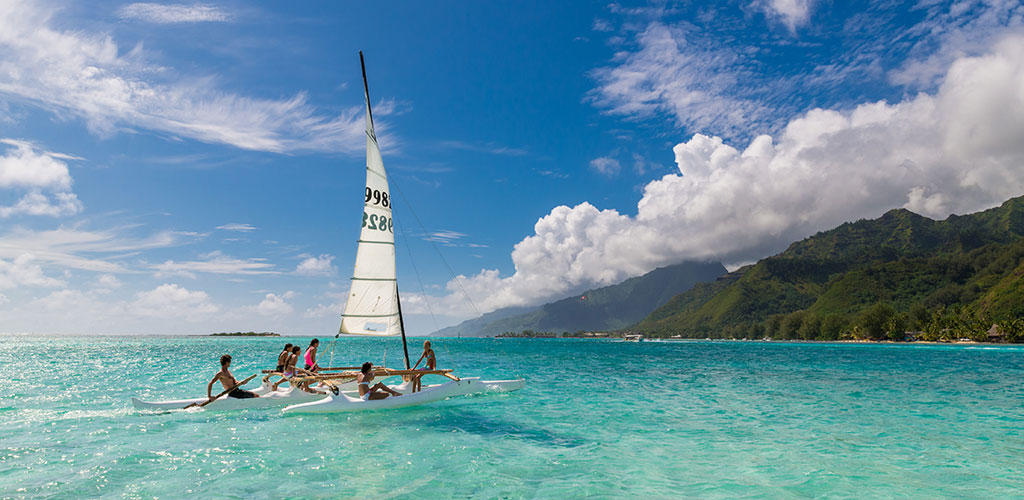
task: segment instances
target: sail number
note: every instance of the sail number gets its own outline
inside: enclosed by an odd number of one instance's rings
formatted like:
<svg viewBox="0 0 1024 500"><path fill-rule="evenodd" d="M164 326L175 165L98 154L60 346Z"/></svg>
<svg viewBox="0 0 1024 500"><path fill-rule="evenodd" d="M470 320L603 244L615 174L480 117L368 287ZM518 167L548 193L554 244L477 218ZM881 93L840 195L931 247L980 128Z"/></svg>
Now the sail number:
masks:
<svg viewBox="0 0 1024 500"><path fill-rule="evenodd" d="M385 231L393 233L393 219L387 217L382 215L372 214L368 215L365 211L363 215L362 227L368 227L372 230L376 230Z"/></svg>
<svg viewBox="0 0 1024 500"><path fill-rule="evenodd" d="M389 196L387 192L385 192L367 187L365 194L365 202L370 203L372 199L374 204L386 207L390 206Z"/></svg>

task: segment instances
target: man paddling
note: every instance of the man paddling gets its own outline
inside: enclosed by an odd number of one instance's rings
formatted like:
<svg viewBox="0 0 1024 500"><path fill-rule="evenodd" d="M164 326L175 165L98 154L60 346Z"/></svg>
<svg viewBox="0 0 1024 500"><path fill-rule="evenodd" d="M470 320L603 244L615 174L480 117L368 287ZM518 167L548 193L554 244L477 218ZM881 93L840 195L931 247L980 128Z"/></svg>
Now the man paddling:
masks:
<svg viewBox="0 0 1024 500"><path fill-rule="evenodd" d="M235 388L228 393L227 397L240 399L249 398L255 398L259 396L254 393L246 390L234 387L239 384L229 370L232 358L230 355L226 354L220 358L221 366L221 370L215 374L209 383L207 392L209 401L213 399L212 392L212 388L214 383L219 380L226 390Z"/></svg>

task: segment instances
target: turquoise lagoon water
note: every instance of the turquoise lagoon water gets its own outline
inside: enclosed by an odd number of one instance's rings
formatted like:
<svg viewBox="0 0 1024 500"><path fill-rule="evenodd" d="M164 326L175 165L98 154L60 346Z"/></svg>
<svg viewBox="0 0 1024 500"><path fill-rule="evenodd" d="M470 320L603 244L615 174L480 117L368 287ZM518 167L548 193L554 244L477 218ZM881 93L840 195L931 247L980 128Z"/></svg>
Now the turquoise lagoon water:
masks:
<svg viewBox="0 0 1024 500"><path fill-rule="evenodd" d="M1011 498L1024 496L1024 348L1011 346L801 344L730 342L627 343L563 340L438 339L436 348L442 365L452 360L460 373L499 378L521 373L529 380L526 389L512 394L462 397L417 408L357 414L284 416L278 410L138 412L130 408L131 395L152 399L187 397L202 393L221 353L232 353L239 378L271 364L283 344L304 338L179 338L155 337L49 338L2 337L0 343L0 498L571 498L594 497L681 498ZM336 344L335 365L380 358L386 341L390 366L400 365L399 348L394 340L343 339Z"/></svg>

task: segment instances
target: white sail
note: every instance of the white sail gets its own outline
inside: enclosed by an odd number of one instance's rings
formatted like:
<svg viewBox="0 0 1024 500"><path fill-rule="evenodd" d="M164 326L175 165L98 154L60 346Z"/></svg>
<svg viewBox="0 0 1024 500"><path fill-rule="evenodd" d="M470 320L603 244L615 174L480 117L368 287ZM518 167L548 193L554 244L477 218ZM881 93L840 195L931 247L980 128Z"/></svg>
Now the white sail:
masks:
<svg viewBox="0 0 1024 500"><path fill-rule="evenodd" d="M374 130L367 87L364 82L366 105L367 140L365 204L362 219L362 225L355 263L355 268L340 328L340 333L351 334L387 336L401 333L401 323L397 291L394 237L394 224L392 219L391 200L387 178Z"/></svg>

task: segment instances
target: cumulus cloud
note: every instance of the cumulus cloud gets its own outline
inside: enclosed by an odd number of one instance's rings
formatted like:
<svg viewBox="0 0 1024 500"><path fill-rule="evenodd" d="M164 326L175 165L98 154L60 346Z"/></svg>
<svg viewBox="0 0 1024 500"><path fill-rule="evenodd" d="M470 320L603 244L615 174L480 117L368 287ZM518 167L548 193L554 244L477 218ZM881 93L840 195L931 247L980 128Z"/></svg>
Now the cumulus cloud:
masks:
<svg viewBox="0 0 1024 500"><path fill-rule="evenodd" d="M932 217L977 211L1024 193L1024 91L1024 35L1003 39L985 56L960 58L950 67L937 93L918 95L893 104L882 101L865 103L846 111L815 109L790 120L778 137L758 136L740 150L718 138L698 134L673 148L679 171L646 184L635 217L583 203L574 207L558 206L536 223L535 233L518 243L511 254L516 273L505 277L493 269L448 283L448 296L438 300L440 308L471 313L458 288L461 283L482 313L501 307L539 303L590 286L611 284L661 266L689 259L714 259L733 263L753 260L781 250L791 242L851 220L878 216L890 208L901 207Z"/></svg>
<svg viewBox="0 0 1024 500"><path fill-rule="evenodd" d="M310 256L301 261L296 268L295 273L304 276L326 276L336 274L337 268L331 264L335 257L328 254L322 254L318 256Z"/></svg>
<svg viewBox="0 0 1024 500"><path fill-rule="evenodd" d="M34 255L26 253L19 256L11 261L0 259L0 289L7 289L22 286L55 287L66 285L64 281L46 276L40 266L34 262Z"/></svg>
<svg viewBox="0 0 1024 500"><path fill-rule="evenodd" d="M32 103L62 116L83 118L91 130L102 135L109 135L123 128L141 128L210 143L226 144L245 149L275 152L303 150L332 151L361 155L364 133L362 106L353 106L334 116L325 115L309 103L304 92L285 99L265 99L221 91L214 77L176 78L176 74L147 61L141 44L125 51L108 34L56 29L51 21L52 11L37 3L14 0L0 5L0 94ZM382 116L393 109L383 105L376 114ZM379 135L386 125L379 124Z"/></svg>
<svg viewBox="0 0 1024 500"><path fill-rule="evenodd" d="M73 321L72 325L86 324L96 330L85 330L89 333L125 332L125 324L140 319L151 319L172 320L175 324L181 322L192 323L207 320L220 309L204 291L191 291L176 284L165 283L150 290L138 292L129 300L104 301L96 294L73 289L58 290L29 302L26 307L30 315L44 315L33 322L39 324ZM70 326L74 330L82 330L77 326ZM170 329L159 329L156 331L167 331Z"/></svg>
<svg viewBox="0 0 1024 500"><path fill-rule="evenodd" d="M281 295L277 295L273 293L267 293L262 301L255 306L246 309L250 311L265 316L275 316L277 317L289 315L294 311L293 306L285 301L295 296L294 291L288 291Z"/></svg>
<svg viewBox="0 0 1024 500"><path fill-rule="evenodd" d="M128 19L160 24L177 23L222 22L231 20L231 14L215 6L195 3L191 5L178 4L134 3L124 6L118 10L118 15L123 19Z"/></svg>
<svg viewBox="0 0 1024 500"><path fill-rule="evenodd" d="M621 166L618 160L610 157L600 157L594 159L589 162L590 167L597 172L608 177L612 177L618 174L621 170Z"/></svg>
<svg viewBox="0 0 1024 500"><path fill-rule="evenodd" d="M100 288L107 289L115 289L121 287L122 285L121 281L115 276L111 274L104 274L99 276L97 280L97 284Z"/></svg>
<svg viewBox="0 0 1024 500"><path fill-rule="evenodd" d="M82 204L71 190L72 179L65 160L75 160L79 158L63 154L41 150L29 142L11 139L0 139L0 143L9 147L0 158L0 189L7 189L24 192L19 201L9 206L0 206L0 219L18 215L35 215L55 216L74 215L83 209Z"/></svg>
<svg viewBox="0 0 1024 500"><path fill-rule="evenodd" d="M812 0L768 0L766 1L757 1L754 5L762 9L771 17L775 17L788 27L791 32L795 32L798 27L806 23L810 16Z"/></svg>
<svg viewBox="0 0 1024 500"><path fill-rule="evenodd" d="M188 319L198 319L202 316L217 312L220 308L211 302L209 297L204 291L190 291L176 284L169 284L165 283L149 291L137 293L134 301L129 304L129 310L136 315L155 317L172 317Z"/></svg>
<svg viewBox="0 0 1024 500"><path fill-rule="evenodd" d="M80 212L83 208L82 204L74 193L57 193L51 198L37 191L25 194L16 204L9 206L0 206L0 218L4 218L19 214L28 215L60 216L73 215Z"/></svg>

